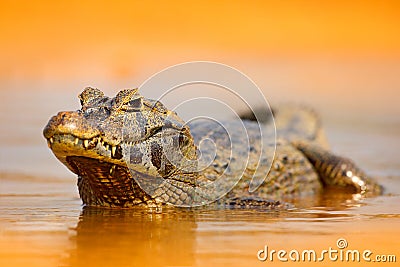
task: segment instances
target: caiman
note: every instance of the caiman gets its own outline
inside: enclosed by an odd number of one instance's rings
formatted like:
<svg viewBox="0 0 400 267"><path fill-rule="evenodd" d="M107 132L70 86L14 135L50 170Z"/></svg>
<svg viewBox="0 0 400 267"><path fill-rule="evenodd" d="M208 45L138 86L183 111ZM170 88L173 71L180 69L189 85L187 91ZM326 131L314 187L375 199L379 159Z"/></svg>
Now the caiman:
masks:
<svg viewBox="0 0 400 267"><path fill-rule="evenodd" d="M381 187L356 166L352 160L336 155L329 151L318 116L310 108L285 106L274 110L274 118L261 124L256 121L248 119L224 121L217 125L214 121L195 121L186 124L175 112L167 109L161 102L145 98L139 94L138 89L126 89L121 91L113 98L108 97L98 89L87 87L79 96L82 108L76 111L60 112L51 118L43 131L49 147L57 158L74 173L78 175L78 185L79 193L84 205L119 208L128 208L138 206L159 207L163 205L190 206L209 205L213 203L227 207L247 207L251 206L281 208L287 199L320 194L332 187L355 194L376 194L381 191ZM254 190L249 190L252 179L256 176L262 183ZM213 146L199 149L199 143L206 138L212 141ZM263 136L260 127L267 130Z"/></svg>

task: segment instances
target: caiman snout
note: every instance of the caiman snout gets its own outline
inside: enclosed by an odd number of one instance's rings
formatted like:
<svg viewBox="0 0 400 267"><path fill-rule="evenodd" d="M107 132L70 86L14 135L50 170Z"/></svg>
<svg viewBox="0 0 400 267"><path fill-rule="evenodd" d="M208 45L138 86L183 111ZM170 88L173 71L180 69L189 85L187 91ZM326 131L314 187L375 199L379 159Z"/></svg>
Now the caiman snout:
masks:
<svg viewBox="0 0 400 267"><path fill-rule="evenodd" d="M95 127L86 119L84 117L82 113L74 111L63 111L52 117L44 128L43 133L45 138L49 139L55 135L69 134L82 139L90 139L100 134L100 131Z"/></svg>

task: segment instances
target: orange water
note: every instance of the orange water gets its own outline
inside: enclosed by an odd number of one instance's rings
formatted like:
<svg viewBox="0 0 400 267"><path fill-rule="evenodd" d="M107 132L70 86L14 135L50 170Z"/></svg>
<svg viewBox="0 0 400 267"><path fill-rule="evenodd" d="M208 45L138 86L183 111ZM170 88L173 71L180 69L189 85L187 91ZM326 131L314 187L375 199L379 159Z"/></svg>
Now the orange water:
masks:
<svg viewBox="0 0 400 267"><path fill-rule="evenodd" d="M286 264L276 258L262 262L257 259L257 252L267 246L271 250L299 250L312 249L319 252L330 247L337 249L336 241L340 238L345 238L348 244L347 249L370 250L376 255L396 255L398 263L400 255L400 205L400 182L398 128L397 118L379 114L371 116L355 109L346 116L342 116L345 111L334 113L335 107L321 108L327 132L334 151L351 157L372 175L377 177L386 189L384 196L352 202L339 197L335 194L327 194L323 200L296 203L296 209L290 211L272 212L260 210L187 210L168 208L157 214L144 210L117 210L83 209L76 188L76 178L54 158L41 135L41 130L51 114L62 109L77 109L76 91L51 91L41 90L17 92L3 92L1 124L10 126L2 128L1 136L0 225L0 266L258 266ZM360 265L364 263L337 261L333 263L327 259L322 263L313 261L311 265L329 264L335 266ZM396 263L380 263L384 266L396 266ZM12 99L18 99L18 105L13 104Z"/></svg>
<svg viewBox="0 0 400 267"><path fill-rule="evenodd" d="M200 210L194 211L170 209L164 209L160 214L141 210L122 210L82 209L73 184L69 182L44 182L15 181L22 177L11 176L2 180L3 191L1 196L0 239L0 266L219 266L223 265L236 266L275 265L284 264L276 259L260 262L257 258L257 252L267 245L270 249L290 251L294 249L299 251L312 249L319 252L330 247L337 249L336 241L340 238L345 238L348 244L347 249L370 250L376 255L395 255L399 258L400 210L397 204L400 199L398 196L384 196L363 201L357 205L345 203L339 206L313 206L309 208L278 212L269 212L253 210ZM336 261L333 265L346 266L356 263ZM397 266L393 263L384 263L389 266ZM326 258L325 263L333 263ZM386 184L395 182L389 179Z"/></svg>

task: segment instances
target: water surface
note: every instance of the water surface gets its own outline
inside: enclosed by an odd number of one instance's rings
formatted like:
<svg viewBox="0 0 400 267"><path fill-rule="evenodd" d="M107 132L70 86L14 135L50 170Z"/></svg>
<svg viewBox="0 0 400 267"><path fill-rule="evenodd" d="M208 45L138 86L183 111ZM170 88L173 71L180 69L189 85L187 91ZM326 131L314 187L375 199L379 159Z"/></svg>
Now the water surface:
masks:
<svg viewBox="0 0 400 267"><path fill-rule="evenodd" d="M1 113L1 124L6 125L18 122L21 128L9 127L2 129L0 187L0 266L258 266L286 264L276 258L263 262L258 260L257 253L267 246L271 250L299 250L312 249L316 251L332 248L338 249L336 242L340 237L347 241L347 249L370 250L376 255L397 255L397 265L400 258L400 181L398 126L391 122L353 119L324 121L334 151L352 158L372 175L386 188L384 196L354 201L350 196L330 192L320 198L302 199L296 203L296 208L288 211L199 209L193 210L166 208L158 213L143 209L119 210L83 208L77 192L75 177L53 157L41 135L41 130L51 114L62 106L73 109L74 94L57 92L51 95L36 93L24 97L37 97L40 102L47 98L56 100L45 106L38 106L26 101L26 108L35 111L31 113L17 113L18 108L5 102L3 107L11 116ZM334 266L362 265L357 263L336 261ZM71 102L61 103L67 94ZM381 263L386 266L396 266L396 263ZM334 264L326 258L325 263ZM311 264L320 265L324 263L316 262Z"/></svg>

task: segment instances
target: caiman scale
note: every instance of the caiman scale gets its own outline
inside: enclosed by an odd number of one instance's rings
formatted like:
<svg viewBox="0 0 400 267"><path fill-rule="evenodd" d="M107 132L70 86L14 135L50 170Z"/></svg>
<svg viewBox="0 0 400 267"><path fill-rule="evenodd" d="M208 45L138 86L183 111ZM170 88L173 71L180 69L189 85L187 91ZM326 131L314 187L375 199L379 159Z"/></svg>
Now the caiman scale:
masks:
<svg viewBox="0 0 400 267"><path fill-rule="evenodd" d="M50 148L56 157L73 172L78 175L78 185L79 193L84 205L121 208L127 208L136 206L159 207L165 203L180 206L196 206L214 203L226 206L255 206L280 208L283 199L320 194L328 187L359 194L380 193L381 187L372 180L349 159L335 155L328 150L318 116L311 110L307 108L284 106L274 111L274 121L265 122L262 126L270 129L265 133L270 133L275 120L277 138L271 138L272 135L261 136L258 123L251 120L224 122L230 129L239 129L242 125L246 131L247 144L238 131L229 136L225 129L211 122L195 122L187 124L174 112L169 110L160 102L148 99L140 95L137 89L126 89L121 91L113 98L108 97L98 89L87 87L79 96L82 107L76 111L60 112L51 118L43 132ZM249 192L249 185L256 169L266 178L254 192ZM207 148L199 153L199 141L206 137L212 139L215 145L215 156ZM212 157L212 161L206 167L198 168L200 154L203 159ZM236 146L241 151L248 151L243 160L241 152L232 153L231 149ZM260 156L262 151L264 156L274 154L273 160ZM263 148L259 146L260 137L265 139Z"/></svg>

